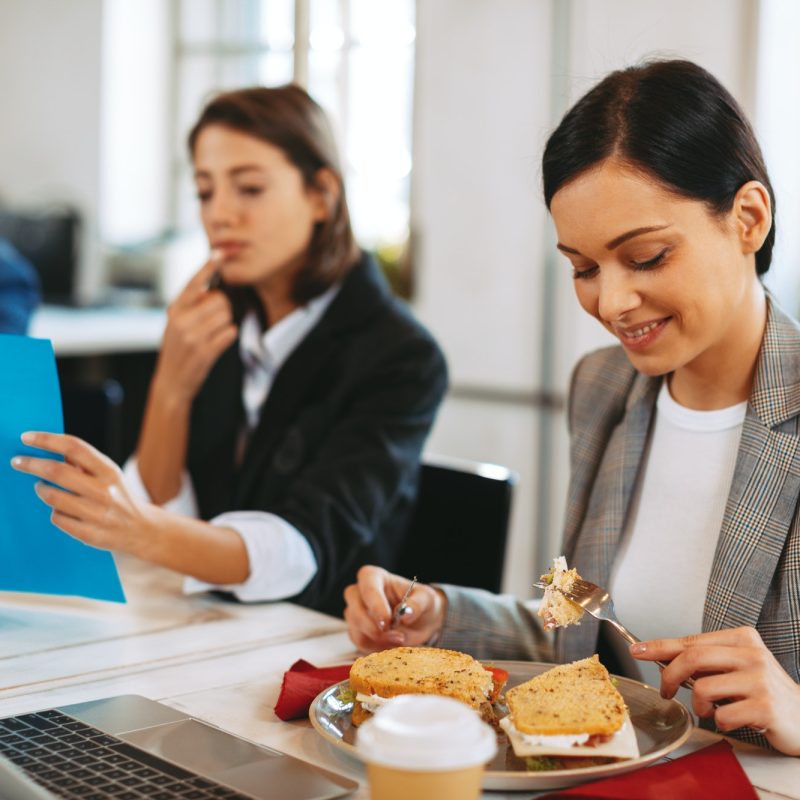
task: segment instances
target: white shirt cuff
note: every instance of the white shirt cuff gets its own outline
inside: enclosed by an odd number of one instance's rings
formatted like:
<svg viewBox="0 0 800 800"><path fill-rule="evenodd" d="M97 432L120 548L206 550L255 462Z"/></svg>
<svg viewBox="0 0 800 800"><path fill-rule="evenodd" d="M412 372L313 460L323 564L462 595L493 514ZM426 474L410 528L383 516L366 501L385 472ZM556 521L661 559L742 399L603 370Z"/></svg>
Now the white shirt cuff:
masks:
<svg viewBox="0 0 800 800"><path fill-rule="evenodd" d="M191 480L187 472L183 471L181 481L181 486L177 495L161 505L164 510L195 518L199 516L196 498ZM152 504L152 500L141 478L136 458L132 455L126 462L123 468L123 478L126 486L135 499Z"/></svg>
<svg viewBox="0 0 800 800"><path fill-rule="evenodd" d="M184 593L218 590L232 592L240 601L249 602L286 599L301 592L316 575L318 567L314 553L307 539L293 526L273 513L256 511L226 512L209 521L216 526L234 529L243 539L249 559L250 574L247 580L239 584L219 585L209 584L190 577L184 580Z"/></svg>

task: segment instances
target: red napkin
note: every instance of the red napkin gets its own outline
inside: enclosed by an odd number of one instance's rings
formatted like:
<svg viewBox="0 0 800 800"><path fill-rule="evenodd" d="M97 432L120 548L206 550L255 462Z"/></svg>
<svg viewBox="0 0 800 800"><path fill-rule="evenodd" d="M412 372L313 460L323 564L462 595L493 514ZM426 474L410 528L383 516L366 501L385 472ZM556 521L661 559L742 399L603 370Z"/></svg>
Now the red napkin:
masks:
<svg viewBox="0 0 800 800"><path fill-rule="evenodd" d="M343 665L321 668L317 667L302 659L295 662L284 675L280 693L274 709L275 714L284 721L307 717L311 703L318 694L325 689L348 678L351 665Z"/></svg>
<svg viewBox="0 0 800 800"><path fill-rule="evenodd" d="M620 776L590 783L541 796L536 800L555 800L559 798L570 798L574 800L661 800L665 798L679 798L683 800L758 800L758 796L734 754L730 743L724 740L689 755L658 765L624 774Z"/></svg>

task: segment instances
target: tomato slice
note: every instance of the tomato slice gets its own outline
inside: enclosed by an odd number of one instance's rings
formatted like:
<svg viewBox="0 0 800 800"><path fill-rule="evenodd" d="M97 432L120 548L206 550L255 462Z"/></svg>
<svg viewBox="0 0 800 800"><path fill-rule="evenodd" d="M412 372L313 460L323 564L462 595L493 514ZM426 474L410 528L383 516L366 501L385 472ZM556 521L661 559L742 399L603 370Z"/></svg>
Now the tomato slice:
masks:
<svg viewBox="0 0 800 800"><path fill-rule="evenodd" d="M492 694L490 699L493 704L496 701L497 697L507 682L509 675L507 671L499 667L484 665L484 669L488 671L492 674L493 686Z"/></svg>

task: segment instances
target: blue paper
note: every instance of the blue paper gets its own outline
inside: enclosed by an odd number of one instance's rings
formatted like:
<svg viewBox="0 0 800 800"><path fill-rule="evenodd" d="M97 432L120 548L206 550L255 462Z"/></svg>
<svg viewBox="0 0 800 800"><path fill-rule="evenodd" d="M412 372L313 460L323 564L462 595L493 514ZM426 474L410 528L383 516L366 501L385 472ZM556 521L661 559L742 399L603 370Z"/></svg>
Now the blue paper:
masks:
<svg viewBox="0 0 800 800"><path fill-rule="evenodd" d="M9 463L17 455L52 456L23 444L19 436L27 431L63 432L63 418L58 378L52 344L47 340L0 334L0 590L8 591L81 596L95 599L126 602L112 553L88 546L55 527L50 520L51 509L40 500L34 490L37 478L14 470Z"/></svg>

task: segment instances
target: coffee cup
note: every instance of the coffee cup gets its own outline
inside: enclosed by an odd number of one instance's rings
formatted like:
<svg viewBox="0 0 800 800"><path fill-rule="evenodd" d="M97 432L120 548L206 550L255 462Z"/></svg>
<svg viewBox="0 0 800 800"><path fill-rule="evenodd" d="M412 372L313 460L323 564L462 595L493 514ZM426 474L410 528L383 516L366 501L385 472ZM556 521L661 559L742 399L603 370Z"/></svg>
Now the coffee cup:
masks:
<svg viewBox="0 0 800 800"><path fill-rule="evenodd" d="M497 750L496 732L480 719L476 711L452 698L429 695L400 695L389 700L378 708L373 717L362 724L357 733L356 747L360 757L366 762L372 800L476 800L480 796L482 772Z"/></svg>

